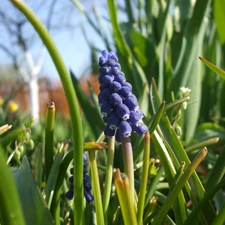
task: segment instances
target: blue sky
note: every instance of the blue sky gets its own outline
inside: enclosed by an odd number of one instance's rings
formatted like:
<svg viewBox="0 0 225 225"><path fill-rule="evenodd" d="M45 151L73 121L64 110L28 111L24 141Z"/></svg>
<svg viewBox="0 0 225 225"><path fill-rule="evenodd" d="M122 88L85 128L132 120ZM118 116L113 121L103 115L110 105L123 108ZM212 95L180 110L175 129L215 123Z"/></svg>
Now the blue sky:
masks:
<svg viewBox="0 0 225 225"><path fill-rule="evenodd" d="M76 26L72 32L67 29L57 32L53 32L52 37L64 61L67 68L72 70L78 78L82 75L90 73L90 49L83 35L79 24L82 23L82 26L85 27L86 33L87 31L89 41L101 49L103 49L104 45L101 40L98 36L88 24L84 17L76 9L72 15L72 22ZM43 69L42 70L41 75L50 77L54 79L59 79L57 72L53 63L48 53L46 53L44 59ZM0 50L0 64L9 64L11 63L10 59ZM37 55L39 51L41 43L39 39L32 48L32 55ZM8 37L4 34L1 34L1 38L6 42ZM93 1L88 1L84 4L90 3L89 8L92 8ZM98 1L98 9L107 5L101 5ZM45 12L44 12L43 8L40 15L43 16ZM105 14L107 10L102 11L101 9L101 14ZM26 28L26 31L31 31L29 30L33 28ZM57 12L62 13L60 9L59 7ZM12 13L14 9L10 9L13 10L5 13ZM5 5L9 3L4 2ZM72 8L76 6L71 5ZM10 8L10 5L6 6Z"/></svg>

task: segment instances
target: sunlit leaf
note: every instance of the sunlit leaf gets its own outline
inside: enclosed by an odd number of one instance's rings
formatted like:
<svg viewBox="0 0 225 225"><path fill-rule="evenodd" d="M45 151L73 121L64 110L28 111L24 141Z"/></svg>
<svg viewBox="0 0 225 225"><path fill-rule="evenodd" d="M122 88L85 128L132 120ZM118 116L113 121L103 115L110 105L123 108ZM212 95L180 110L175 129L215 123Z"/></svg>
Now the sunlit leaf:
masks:
<svg viewBox="0 0 225 225"><path fill-rule="evenodd" d="M51 215L43 198L36 184L30 167L28 161L26 157L24 157L21 165L16 171L15 169L14 175L21 202L26 224L35 224L50 225L54 224Z"/></svg>

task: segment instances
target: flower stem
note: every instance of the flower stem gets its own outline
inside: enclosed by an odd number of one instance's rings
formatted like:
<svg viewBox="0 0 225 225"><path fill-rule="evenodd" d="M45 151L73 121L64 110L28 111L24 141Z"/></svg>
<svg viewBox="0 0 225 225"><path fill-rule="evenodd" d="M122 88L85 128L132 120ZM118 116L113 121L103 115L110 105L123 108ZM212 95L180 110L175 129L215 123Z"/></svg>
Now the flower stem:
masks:
<svg viewBox="0 0 225 225"><path fill-rule="evenodd" d="M88 150L90 164L91 170L91 181L93 186L94 198L95 209L96 211L97 224L104 225L103 209L102 205L101 194L99 182L98 170L96 160L95 154L95 150L90 150L89 152Z"/></svg>
<svg viewBox="0 0 225 225"><path fill-rule="evenodd" d="M108 152L106 172L105 183L103 199L103 206L104 212L105 224L109 223L108 222L108 210L110 197L112 181L113 170L114 154L115 142L115 138L114 136L110 138L108 138Z"/></svg>
<svg viewBox="0 0 225 225"><path fill-rule="evenodd" d="M129 180L130 187L130 191L133 204L134 202L134 172L133 159L133 155L131 142L130 137L125 137L121 135L121 139L123 155L124 169L125 173L127 176Z"/></svg>
<svg viewBox="0 0 225 225"><path fill-rule="evenodd" d="M84 202L83 199L83 130L80 115L78 102L75 91L72 84L69 74L60 54L53 41L49 33L39 18L35 14L26 4L23 0L11 0L12 3L23 13L33 26L36 30L49 52L55 65L58 72L64 89L70 112L71 120L72 134L72 138L74 149L74 172L76 175L74 178L74 224L78 225L82 225L83 223Z"/></svg>

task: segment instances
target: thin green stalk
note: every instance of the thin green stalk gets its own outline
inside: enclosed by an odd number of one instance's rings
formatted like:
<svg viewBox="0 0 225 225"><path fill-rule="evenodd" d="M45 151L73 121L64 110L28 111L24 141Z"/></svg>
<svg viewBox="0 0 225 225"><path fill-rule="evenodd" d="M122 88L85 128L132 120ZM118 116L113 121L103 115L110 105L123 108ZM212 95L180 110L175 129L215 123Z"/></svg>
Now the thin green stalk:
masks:
<svg viewBox="0 0 225 225"><path fill-rule="evenodd" d="M185 184L196 168L204 158L205 157L207 153L207 149L206 148L202 148L204 149L199 153L188 167L184 172L184 173L178 181L173 190L170 192L166 201L163 205L159 213L155 219L152 225L163 224L164 221L168 211L173 203L177 197L177 196Z"/></svg>
<svg viewBox="0 0 225 225"><path fill-rule="evenodd" d="M83 223L84 202L83 201L83 130L81 121L80 116L79 107L75 91L74 91L72 83L69 76L68 72L60 54L47 30L41 21L37 17L33 11L28 7L24 1L20 0L10 0L27 18L36 30L48 50L49 54L50 54L59 74L65 93L69 107L71 118L72 134L72 138L74 149L74 172L76 175L74 179L74 224L78 225L82 225Z"/></svg>
<svg viewBox="0 0 225 225"><path fill-rule="evenodd" d="M90 150L89 152L88 150L90 164L91 172L91 180L93 188L94 197L94 201L96 213L97 224L100 225L104 225L104 218L102 202L101 197L101 193L99 181L98 171L95 154L95 150Z"/></svg>
<svg viewBox="0 0 225 225"><path fill-rule="evenodd" d="M141 225L143 222L143 215L145 200L147 183L148 179L149 166L150 152L150 134L148 131L145 135L144 144L143 165L142 174L140 190L140 193L138 201L138 209L137 216L138 224Z"/></svg>
<svg viewBox="0 0 225 225"><path fill-rule="evenodd" d="M55 105L53 101L52 103L47 105L46 115L45 134L45 171L46 179L47 181L53 162L53 152L54 154L53 147L53 140L54 130L55 112Z"/></svg>
<svg viewBox="0 0 225 225"><path fill-rule="evenodd" d="M108 210L110 198L112 182L113 168L115 144L115 138L114 136L110 138L108 138L108 153L107 162L106 171L105 184L104 188L103 203L104 216L105 220L105 224L109 223L108 222Z"/></svg>
<svg viewBox="0 0 225 225"><path fill-rule="evenodd" d="M133 154L131 142L130 137L125 137L121 135L122 150L123 154L124 171L128 178L129 179L130 187L131 198L133 199L133 204L134 202L134 173L133 158Z"/></svg>
<svg viewBox="0 0 225 225"><path fill-rule="evenodd" d="M192 145L185 148L186 153L189 153L198 149L200 149L204 147L208 147L208 146L216 144L219 140L219 138L210 138L210 139L200 142L197 143Z"/></svg>

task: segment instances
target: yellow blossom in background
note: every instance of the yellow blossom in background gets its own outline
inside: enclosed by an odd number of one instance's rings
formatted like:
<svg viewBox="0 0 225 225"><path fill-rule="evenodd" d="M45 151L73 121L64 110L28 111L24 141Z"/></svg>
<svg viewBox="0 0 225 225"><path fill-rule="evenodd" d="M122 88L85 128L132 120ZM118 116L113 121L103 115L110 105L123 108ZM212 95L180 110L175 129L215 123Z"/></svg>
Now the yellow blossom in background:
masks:
<svg viewBox="0 0 225 225"><path fill-rule="evenodd" d="M7 105L7 110L11 112L16 112L17 111L19 107L17 103L15 101L11 100L10 100Z"/></svg>
<svg viewBox="0 0 225 225"><path fill-rule="evenodd" d="M0 95L0 108L3 104L4 102L4 100Z"/></svg>

